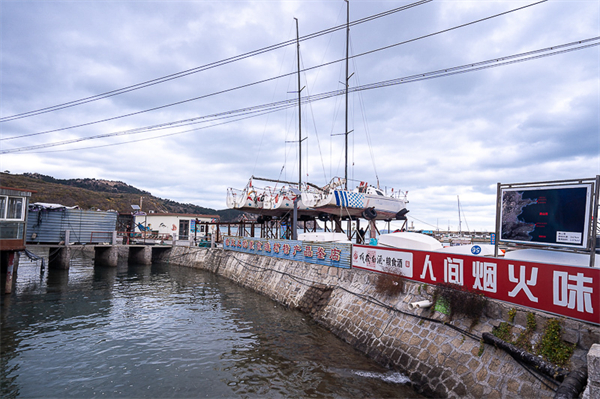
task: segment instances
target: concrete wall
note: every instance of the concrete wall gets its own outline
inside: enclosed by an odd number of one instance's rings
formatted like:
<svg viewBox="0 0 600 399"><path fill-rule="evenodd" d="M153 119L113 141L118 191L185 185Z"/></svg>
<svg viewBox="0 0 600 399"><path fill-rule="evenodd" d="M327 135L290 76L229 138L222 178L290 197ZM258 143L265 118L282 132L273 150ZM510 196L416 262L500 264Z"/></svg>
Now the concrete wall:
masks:
<svg viewBox="0 0 600 399"><path fill-rule="evenodd" d="M521 397L552 398L557 385L536 377L505 352L487 344L482 344L479 338L485 332L491 332L494 326L508 319L508 312L512 307L496 301L488 302L486 313L473 328L469 319L450 319L446 316L428 309L411 309L409 303L432 297L433 288L407 281L403 293L395 297L377 293L374 287L377 274L357 269L349 270L226 251L197 248L176 247L162 255L162 261L204 269L220 274L244 286L264 294L281 303L308 313L317 321L342 339L381 363L402 372L409 377L419 391L428 396L441 397L481 397L492 398ZM593 343L600 343L600 327L566 320L564 337L578 346L571 362L571 369L587 364L586 353ZM525 326L528 309L518 309L514 324ZM552 315L535 313L539 331ZM425 320L417 316L424 316L431 320Z"/></svg>

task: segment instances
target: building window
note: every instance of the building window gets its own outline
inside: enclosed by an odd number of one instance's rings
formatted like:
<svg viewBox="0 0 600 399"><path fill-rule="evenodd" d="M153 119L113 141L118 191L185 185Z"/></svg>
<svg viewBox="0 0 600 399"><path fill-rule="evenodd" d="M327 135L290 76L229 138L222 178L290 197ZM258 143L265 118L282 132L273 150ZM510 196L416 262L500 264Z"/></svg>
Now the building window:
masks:
<svg viewBox="0 0 600 399"><path fill-rule="evenodd" d="M23 210L23 205L24 203L23 198L15 197L8 197L8 203L6 215L6 219L23 220L24 213Z"/></svg>
<svg viewBox="0 0 600 399"><path fill-rule="evenodd" d="M1 196L0 199L0 219L4 219L5 217L6 205L7 201L7 197Z"/></svg>
<svg viewBox="0 0 600 399"><path fill-rule="evenodd" d="M25 224L17 222L2 222L2 225L0 229L0 239L23 239L24 233L24 228Z"/></svg>

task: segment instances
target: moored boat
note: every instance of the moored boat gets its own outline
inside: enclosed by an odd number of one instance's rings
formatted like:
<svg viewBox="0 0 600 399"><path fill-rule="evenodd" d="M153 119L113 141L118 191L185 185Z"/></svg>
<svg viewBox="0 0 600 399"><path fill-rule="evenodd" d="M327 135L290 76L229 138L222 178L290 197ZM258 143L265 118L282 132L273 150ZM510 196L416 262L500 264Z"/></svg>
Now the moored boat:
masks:
<svg viewBox="0 0 600 399"><path fill-rule="evenodd" d="M361 217L368 220L387 220L392 219L401 220L405 220L408 212L406 194L399 191L393 191L389 195L379 188L369 185L365 182L361 182L359 186L352 190L347 190L340 187L345 184L345 180L340 178L334 178L327 186L323 187L322 192L303 193L302 198L304 203L310 206L315 210L329 214L340 216L344 216Z"/></svg>

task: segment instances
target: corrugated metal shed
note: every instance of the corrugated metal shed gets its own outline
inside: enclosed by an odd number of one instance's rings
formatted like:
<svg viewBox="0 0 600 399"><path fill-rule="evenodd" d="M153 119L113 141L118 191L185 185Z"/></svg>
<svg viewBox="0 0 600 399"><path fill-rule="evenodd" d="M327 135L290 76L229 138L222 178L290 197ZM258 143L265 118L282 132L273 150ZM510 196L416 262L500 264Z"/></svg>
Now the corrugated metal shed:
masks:
<svg viewBox="0 0 600 399"><path fill-rule="evenodd" d="M114 212L95 211L74 209L65 209L53 210L43 209L41 210L29 211L27 227L27 243L58 243L65 240L65 231L70 230L69 242L88 243L110 242L112 238L112 232L116 230L117 218L118 214Z"/></svg>

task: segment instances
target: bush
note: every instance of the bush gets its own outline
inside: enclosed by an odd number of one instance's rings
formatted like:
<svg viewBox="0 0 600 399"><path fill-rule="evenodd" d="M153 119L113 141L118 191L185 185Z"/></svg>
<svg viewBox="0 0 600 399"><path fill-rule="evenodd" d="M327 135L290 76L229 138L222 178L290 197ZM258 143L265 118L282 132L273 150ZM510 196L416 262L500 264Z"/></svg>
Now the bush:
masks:
<svg viewBox="0 0 600 399"><path fill-rule="evenodd" d="M562 341L561 335L562 325L558 319L549 319L544 330L543 336L536 346L536 352L545 359L559 366L566 366L575 348L575 345L569 345Z"/></svg>
<svg viewBox="0 0 600 399"><path fill-rule="evenodd" d="M487 300L485 296L475 291L470 291L463 287L451 284L443 284L437 286L433 297L433 303L437 302L442 297L450 307L450 315L451 319L455 315L462 315L473 320L474 321L473 326L477 322L483 313Z"/></svg>
<svg viewBox="0 0 600 399"><path fill-rule="evenodd" d="M403 277L398 275L384 274L378 274L376 279L375 286L376 292L390 296L394 296L398 295L403 292L404 285L404 281Z"/></svg>

